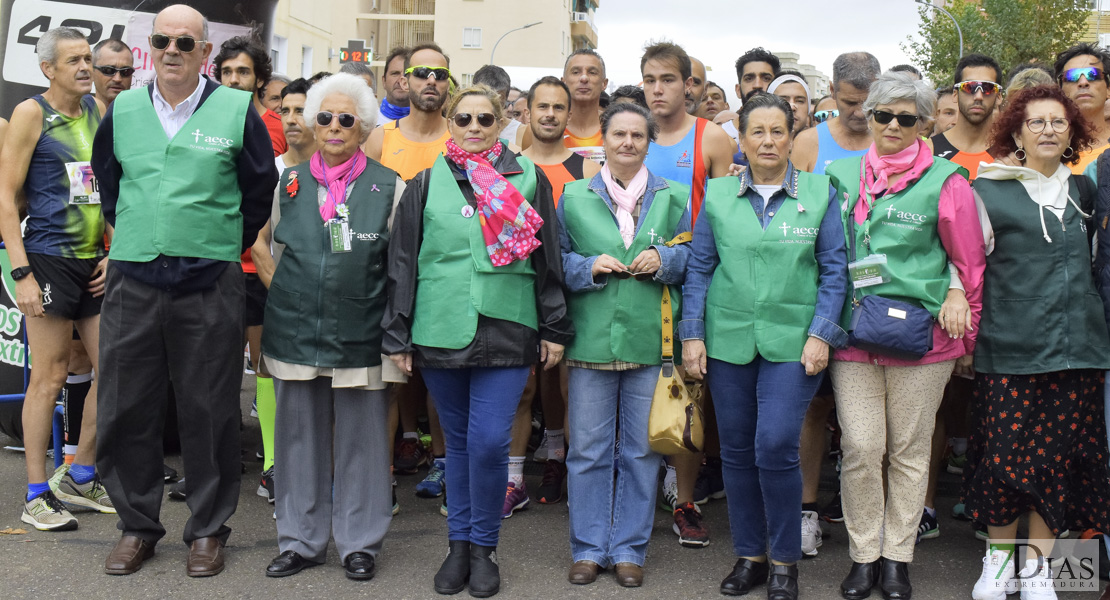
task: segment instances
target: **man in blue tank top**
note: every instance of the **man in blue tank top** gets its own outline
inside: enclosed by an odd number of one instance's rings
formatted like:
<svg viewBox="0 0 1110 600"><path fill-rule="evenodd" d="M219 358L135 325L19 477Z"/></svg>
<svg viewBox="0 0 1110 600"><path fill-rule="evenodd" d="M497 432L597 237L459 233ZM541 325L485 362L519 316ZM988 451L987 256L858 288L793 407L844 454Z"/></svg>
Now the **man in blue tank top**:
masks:
<svg viewBox="0 0 1110 600"><path fill-rule="evenodd" d="M22 521L40 530L75 530L77 522L60 501L107 513L117 512L94 471L96 440L96 384L89 389L83 421L85 428L72 466L53 492L49 486L44 460L51 433L51 418L58 393L66 380L72 332L76 325L95 370L97 366L99 317L106 262L104 246L104 221L100 210L98 189L90 167L93 139L105 107L92 97L92 51L82 32L63 26L43 34L36 46L42 72L50 82L49 90L18 105L13 113L10 131L0 162L0 229L11 263L17 304L26 317L28 341L34 353L34 365L22 412L28 479ZM21 188L27 200L27 224L22 233L16 195Z"/></svg>
<svg viewBox="0 0 1110 600"><path fill-rule="evenodd" d="M833 161L842 158L862 156L870 146L872 139L868 129L867 117L863 110L863 103L867 97L871 83L877 78L881 71L878 60L868 52L854 52L838 55L833 65L832 96L837 104L839 116L828 120L811 129L799 133L794 143L791 159L796 168L817 174L824 174L826 166Z"/></svg>

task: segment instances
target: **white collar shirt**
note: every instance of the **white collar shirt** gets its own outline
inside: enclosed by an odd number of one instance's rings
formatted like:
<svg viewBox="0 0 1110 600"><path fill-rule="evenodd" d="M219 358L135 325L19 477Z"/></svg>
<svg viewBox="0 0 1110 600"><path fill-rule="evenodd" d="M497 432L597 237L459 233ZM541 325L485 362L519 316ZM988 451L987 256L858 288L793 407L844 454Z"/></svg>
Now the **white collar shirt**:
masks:
<svg viewBox="0 0 1110 600"><path fill-rule="evenodd" d="M206 82L205 77L200 77L197 87L191 95L174 108L169 103L161 94L156 80L153 87L152 102L159 120L168 138L173 139L199 106Z"/></svg>

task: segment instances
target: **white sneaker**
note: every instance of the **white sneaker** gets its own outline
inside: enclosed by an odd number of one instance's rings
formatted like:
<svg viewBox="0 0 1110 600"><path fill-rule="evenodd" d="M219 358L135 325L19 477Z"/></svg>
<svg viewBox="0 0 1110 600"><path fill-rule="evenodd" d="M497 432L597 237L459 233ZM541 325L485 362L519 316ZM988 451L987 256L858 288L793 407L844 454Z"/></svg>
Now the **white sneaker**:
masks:
<svg viewBox="0 0 1110 600"><path fill-rule="evenodd" d="M1047 563L1042 563L1038 569L1038 559L1030 559L1026 561L1025 567L1022 571L1022 578L1020 584L1020 600L1058 600L1053 586L1054 582L1051 575L1051 569Z"/></svg>
<svg viewBox="0 0 1110 600"><path fill-rule="evenodd" d="M21 521L41 531L65 531L77 529L78 525L77 519L73 516L55 496L50 490L25 503Z"/></svg>
<svg viewBox="0 0 1110 600"><path fill-rule="evenodd" d="M667 472L664 478L658 501L659 508L669 512L673 512L677 504L677 480L674 467L666 465Z"/></svg>
<svg viewBox="0 0 1110 600"><path fill-rule="evenodd" d="M983 570L972 591L972 600L1004 600L1007 594L1018 592L1019 583L1015 577L1014 559L1009 551L998 550L992 550L983 559Z"/></svg>
<svg viewBox="0 0 1110 600"><path fill-rule="evenodd" d="M822 534L819 521L818 513L814 511L801 511L801 549L804 556L810 557L817 556L818 550L822 544Z"/></svg>

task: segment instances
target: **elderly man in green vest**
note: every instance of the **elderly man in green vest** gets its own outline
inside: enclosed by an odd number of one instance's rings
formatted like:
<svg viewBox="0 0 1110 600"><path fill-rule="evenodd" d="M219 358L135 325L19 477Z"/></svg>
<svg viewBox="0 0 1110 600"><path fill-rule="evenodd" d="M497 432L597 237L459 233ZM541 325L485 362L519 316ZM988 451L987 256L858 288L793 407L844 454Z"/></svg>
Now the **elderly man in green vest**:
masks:
<svg viewBox="0 0 1110 600"><path fill-rule="evenodd" d="M98 420L98 467L116 505L123 535L105 562L105 573L123 575L138 571L166 530L159 521L162 473L162 433L170 384L176 395L191 516L184 528L183 540L190 546L186 574L195 577L217 575L224 567L223 547L231 531L225 523L236 510L240 480L239 406L244 290L238 256L252 244L270 212L277 175L266 125L251 107L251 95L199 77L199 71L210 53L207 19L187 5L172 5L157 14L149 41L157 78L149 87L121 92L104 120L93 145L93 168L100 182L104 217L116 228L104 301L101 342L102 411Z"/></svg>

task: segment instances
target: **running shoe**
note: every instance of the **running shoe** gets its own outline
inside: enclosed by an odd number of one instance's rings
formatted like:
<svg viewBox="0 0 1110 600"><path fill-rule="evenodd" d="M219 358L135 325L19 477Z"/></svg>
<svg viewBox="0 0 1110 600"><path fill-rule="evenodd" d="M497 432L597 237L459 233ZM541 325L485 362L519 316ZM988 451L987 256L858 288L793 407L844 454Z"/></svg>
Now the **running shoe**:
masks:
<svg viewBox="0 0 1110 600"><path fill-rule="evenodd" d="M983 541L989 541L989 534L987 526L977 521L972 523L976 539Z"/></svg>
<svg viewBox="0 0 1110 600"><path fill-rule="evenodd" d="M951 515L954 519L966 521L970 521L971 519L970 515L966 513L966 505L963 501L953 506L951 513Z"/></svg>
<svg viewBox="0 0 1110 600"><path fill-rule="evenodd" d="M707 503L710 499L723 499L726 495L723 478L721 463L719 458L707 457L705 464L700 467L694 490L694 503L699 505Z"/></svg>
<svg viewBox="0 0 1110 600"><path fill-rule="evenodd" d="M25 503L21 521L41 531L65 531L78 529L78 520L71 514L51 491L48 490Z"/></svg>
<svg viewBox="0 0 1110 600"><path fill-rule="evenodd" d="M518 488L514 482L509 482L507 486L502 515L502 519L506 519L511 517L515 511L525 509L530 502L524 482Z"/></svg>
<svg viewBox="0 0 1110 600"><path fill-rule="evenodd" d="M804 556L809 557L813 557L818 555L818 550L823 544L822 537L822 533L817 512L813 511L801 511L801 549Z"/></svg>
<svg viewBox="0 0 1110 600"><path fill-rule="evenodd" d="M78 484L73 478L71 472L67 471L59 482L57 492L57 499L74 506L79 506L92 509L103 513L112 514L117 513L111 500L103 486L98 476L83 484Z"/></svg>
<svg viewBox="0 0 1110 600"><path fill-rule="evenodd" d="M554 504L562 501L563 497L563 487L567 472L567 468L564 462L556 460L548 460L544 467L542 480L538 495L538 501L542 504Z"/></svg>
<svg viewBox="0 0 1110 600"><path fill-rule="evenodd" d="M271 466L270 468L264 471L261 475L260 483L256 491L257 495L266 498L269 503L275 503L275 498L274 483L273 479L274 473L274 468Z"/></svg>
<svg viewBox="0 0 1110 600"><path fill-rule="evenodd" d="M1014 557L1008 551L1000 550L988 550L987 554L983 559L983 568L980 576L974 585L972 595L972 600L1005 600L1007 595L1018 591L1019 582L1015 577Z"/></svg>
<svg viewBox="0 0 1110 600"><path fill-rule="evenodd" d="M434 461L426 477L416 485L415 491L415 495L422 498L435 498L440 496L444 493L445 485L445 471L442 459Z"/></svg>
<svg viewBox="0 0 1110 600"><path fill-rule="evenodd" d="M954 454L949 456L946 466L947 473L953 474L962 475L967 464L967 458L966 453L958 455Z"/></svg>
<svg viewBox="0 0 1110 600"><path fill-rule="evenodd" d="M676 507L673 512L673 530L679 537L680 546L694 548L701 548L709 545L709 530L703 525L700 508L691 501Z"/></svg>
<svg viewBox="0 0 1110 600"><path fill-rule="evenodd" d="M933 539L939 537L939 525L937 517L930 514L927 509L923 509L922 517L919 524L917 536L915 544L927 539Z"/></svg>
<svg viewBox="0 0 1110 600"><path fill-rule="evenodd" d="M394 458L394 472L398 474L415 474L419 467L427 463L428 458L419 439L407 438L403 438L398 445L398 448Z"/></svg>

